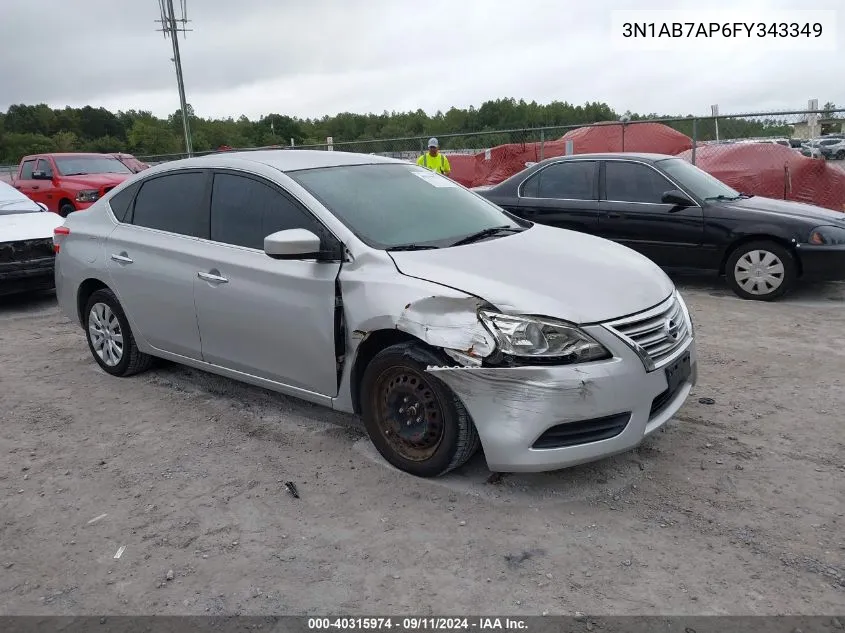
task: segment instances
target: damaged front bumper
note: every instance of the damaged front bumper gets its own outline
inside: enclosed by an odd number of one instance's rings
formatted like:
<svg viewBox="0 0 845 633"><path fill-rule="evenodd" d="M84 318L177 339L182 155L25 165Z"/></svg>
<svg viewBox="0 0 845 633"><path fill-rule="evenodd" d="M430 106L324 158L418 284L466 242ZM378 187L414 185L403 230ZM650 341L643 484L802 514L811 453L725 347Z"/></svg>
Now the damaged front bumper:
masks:
<svg viewBox="0 0 845 633"><path fill-rule="evenodd" d="M0 261L0 295L13 294L21 292L50 289L54 287L54 257L50 256L30 260Z"/></svg>
<svg viewBox="0 0 845 633"><path fill-rule="evenodd" d="M613 359L575 365L501 368L471 367L430 367L429 371L448 385L460 398L476 425L489 468L495 472L529 472L561 469L630 450L672 418L685 401L697 379L697 363L694 337L677 350L665 367L648 372L637 354L604 328L590 327L583 329L613 352Z"/></svg>

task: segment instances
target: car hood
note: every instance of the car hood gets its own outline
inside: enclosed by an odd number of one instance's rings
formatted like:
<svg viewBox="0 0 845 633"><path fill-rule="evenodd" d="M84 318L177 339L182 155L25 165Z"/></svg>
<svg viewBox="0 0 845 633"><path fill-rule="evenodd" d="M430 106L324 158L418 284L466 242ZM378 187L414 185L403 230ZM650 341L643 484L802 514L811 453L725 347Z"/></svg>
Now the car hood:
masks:
<svg viewBox="0 0 845 633"><path fill-rule="evenodd" d="M89 174L74 176L62 176L63 183L78 185L80 187L93 187L98 188L103 186L118 185L128 178L132 177L134 174L103 173L105 174Z"/></svg>
<svg viewBox="0 0 845 633"><path fill-rule="evenodd" d="M35 212L31 213L4 214L0 215L0 242L8 242L35 239L52 238L54 229L63 224L64 219L57 214L49 212Z"/></svg>
<svg viewBox="0 0 845 633"><path fill-rule="evenodd" d="M581 324L600 322L636 313L656 305L672 294L674 285L665 273L651 261L633 250L610 241L582 233L536 224L522 232L463 246L424 251L390 252L400 273L457 289L487 301L503 311L544 316Z"/></svg>
<svg viewBox="0 0 845 633"><path fill-rule="evenodd" d="M799 202L773 199L757 196L728 203L722 208L731 209L736 208L763 213L800 219L812 220L821 223L831 223L841 226L845 226L845 214L813 205Z"/></svg>

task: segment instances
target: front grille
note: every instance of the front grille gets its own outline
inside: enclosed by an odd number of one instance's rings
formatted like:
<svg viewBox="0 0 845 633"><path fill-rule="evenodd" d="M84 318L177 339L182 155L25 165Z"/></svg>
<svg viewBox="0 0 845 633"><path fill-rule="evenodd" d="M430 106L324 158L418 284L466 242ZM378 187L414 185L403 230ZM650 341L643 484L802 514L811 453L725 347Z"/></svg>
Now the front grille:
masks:
<svg viewBox="0 0 845 633"><path fill-rule="evenodd" d="M20 261L28 261L37 259L41 259L54 256L52 238L38 239L8 242L0 244L0 263L6 263Z"/></svg>
<svg viewBox="0 0 845 633"><path fill-rule="evenodd" d="M616 437L624 430L630 419L630 413L625 413L594 419L560 424L546 430L535 442L531 448L535 449L553 449L580 445Z"/></svg>
<svg viewBox="0 0 845 633"><path fill-rule="evenodd" d="M606 327L622 338L643 356L648 359L647 370L656 369L666 363L688 340L691 334L684 308L677 294L673 294L669 299L656 307L643 313L608 323Z"/></svg>

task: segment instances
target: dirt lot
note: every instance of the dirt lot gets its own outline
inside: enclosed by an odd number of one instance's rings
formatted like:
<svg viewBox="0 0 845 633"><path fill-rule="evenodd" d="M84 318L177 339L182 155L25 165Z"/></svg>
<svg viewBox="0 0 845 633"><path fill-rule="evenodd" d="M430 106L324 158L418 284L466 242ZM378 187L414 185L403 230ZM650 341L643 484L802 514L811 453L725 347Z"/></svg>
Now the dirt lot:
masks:
<svg viewBox="0 0 845 633"><path fill-rule="evenodd" d="M0 614L246 614L547 613L644 614L833 614L845 605L845 437L841 412L845 407L845 286L816 287L777 305L744 302L704 283L684 287L697 323L701 366L700 384L675 421L636 451L588 466L551 474L510 476L491 484L481 459L440 481L424 481L393 471L377 459L355 420L268 392L172 365L129 379L114 379L99 370L90 357L80 329L59 316L52 297L3 300L0 318ZM287 495L283 481L295 481L302 498Z"/></svg>

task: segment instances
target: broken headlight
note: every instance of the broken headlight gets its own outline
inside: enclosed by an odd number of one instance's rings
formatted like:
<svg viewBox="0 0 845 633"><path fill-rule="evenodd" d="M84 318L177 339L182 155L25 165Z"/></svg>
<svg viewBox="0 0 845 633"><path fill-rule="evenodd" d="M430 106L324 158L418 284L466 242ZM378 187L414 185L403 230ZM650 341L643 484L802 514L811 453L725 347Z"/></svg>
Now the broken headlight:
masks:
<svg viewBox="0 0 845 633"><path fill-rule="evenodd" d="M610 352L594 339L576 327L565 323L549 319L504 314L490 310L481 310L478 317L496 340L498 349L501 354L523 360L533 359L547 363L554 362L563 364L587 362L611 358Z"/></svg>

